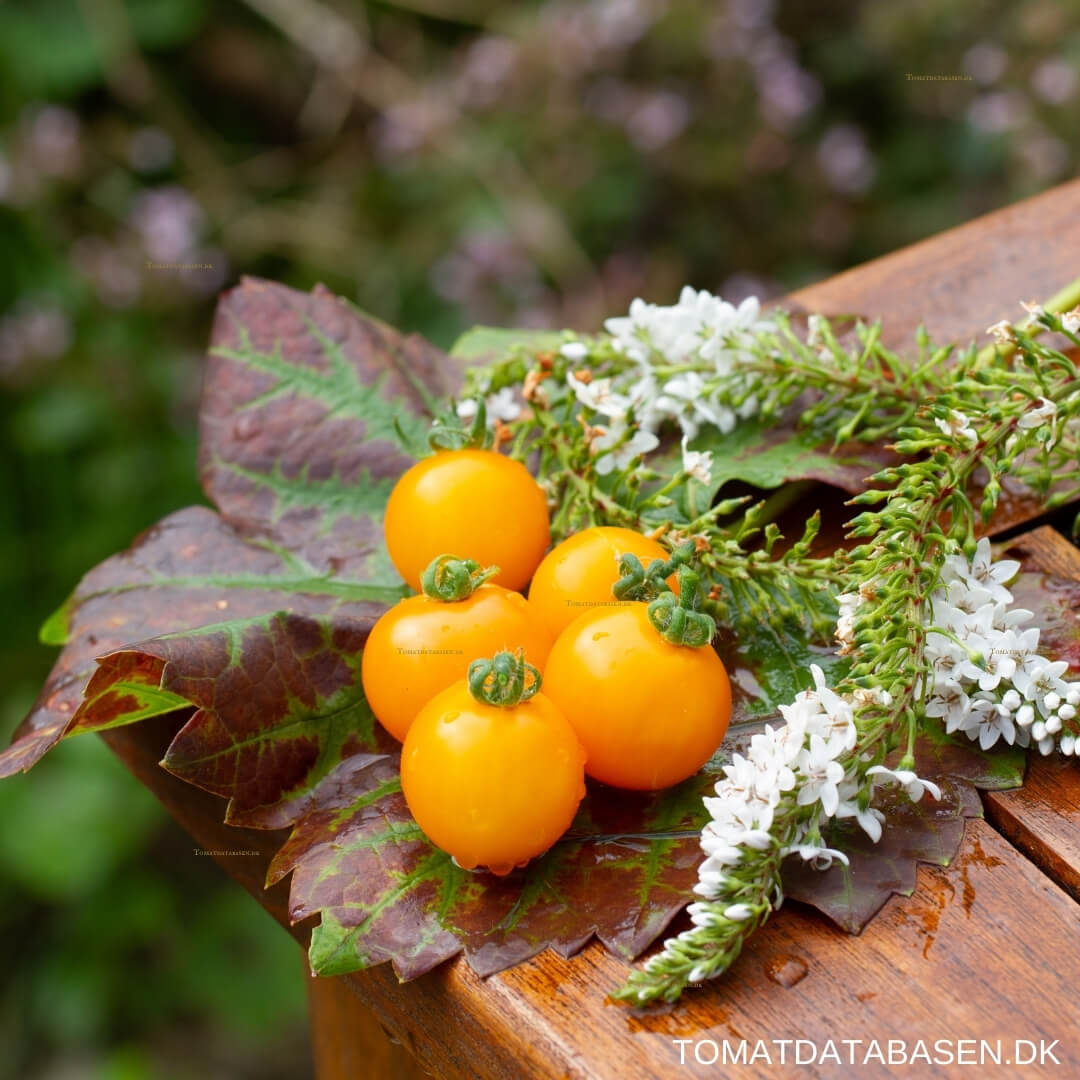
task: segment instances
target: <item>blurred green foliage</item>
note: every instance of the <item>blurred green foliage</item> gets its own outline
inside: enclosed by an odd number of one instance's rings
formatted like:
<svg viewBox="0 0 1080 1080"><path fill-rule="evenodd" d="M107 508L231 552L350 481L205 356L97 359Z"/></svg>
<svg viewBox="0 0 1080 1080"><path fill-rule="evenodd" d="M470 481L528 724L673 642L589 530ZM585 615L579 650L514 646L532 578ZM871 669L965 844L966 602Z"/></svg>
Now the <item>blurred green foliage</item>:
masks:
<svg viewBox="0 0 1080 1080"><path fill-rule="evenodd" d="M35 633L82 573L170 510L201 499L195 473L195 407L215 293L246 272L308 287L321 280L377 315L446 344L471 323L594 327L639 294L664 301L685 281L729 295L774 294L914 240L1071 176L1080 146L1075 116L1080 68L1080 5L1074 0L917 0L904 4L746 0L245 0L0 0L0 610L0 734L10 732L31 703L53 657ZM64 744L29 775L0 785L0 920L8 961L0 978L0 1075L127 1077L304 1076L302 972L295 946L191 845L96 739Z"/></svg>

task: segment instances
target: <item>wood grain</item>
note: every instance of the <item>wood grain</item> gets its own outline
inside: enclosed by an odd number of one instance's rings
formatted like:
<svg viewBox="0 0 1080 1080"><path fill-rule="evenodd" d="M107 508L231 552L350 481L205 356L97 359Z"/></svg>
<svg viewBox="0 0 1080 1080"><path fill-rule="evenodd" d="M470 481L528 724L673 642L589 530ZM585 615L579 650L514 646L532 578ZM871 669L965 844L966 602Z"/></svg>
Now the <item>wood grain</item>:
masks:
<svg viewBox="0 0 1080 1080"><path fill-rule="evenodd" d="M912 331L922 322L936 342L966 342L973 337L986 344L985 329L1003 318L1014 320L1022 317L1019 300L1045 300L1080 275L1080 180L1073 181L798 291L788 299L812 311L883 316L883 340L893 348L911 342Z"/></svg>
<svg viewBox="0 0 1080 1080"><path fill-rule="evenodd" d="M1080 900L1080 763L1073 759L1032 755L1023 787L1015 791L988 793L983 797L986 816L1008 839L1076 898ZM1018 538L1010 544L1010 552L1023 552L1031 568L1062 577L1080 580L1080 551L1059 533L1048 527L1042 527Z"/></svg>
<svg viewBox="0 0 1080 1080"><path fill-rule="evenodd" d="M335 979L320 979L308 973L306 977L313 1054L318 1080L358 1080L367 1076L373 1080L422 1080L430 1075L402 1045L391 1039L369 1007L356 994L350 981Z"/></svg>

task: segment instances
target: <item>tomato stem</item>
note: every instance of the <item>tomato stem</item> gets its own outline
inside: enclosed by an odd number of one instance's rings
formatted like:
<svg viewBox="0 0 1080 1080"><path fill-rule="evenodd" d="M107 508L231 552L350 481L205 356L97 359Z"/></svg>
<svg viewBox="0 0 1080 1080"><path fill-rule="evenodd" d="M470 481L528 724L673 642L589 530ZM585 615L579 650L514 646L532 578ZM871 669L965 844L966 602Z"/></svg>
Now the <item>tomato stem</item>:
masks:
<svg viewBox="0 0 1080 1080"><path fill-rule="evenodd" d="M668 560L653 559L646 570L637 555L630 553L622 554L618 564L620 579L611 587L614 598L621 600L652 600L664 593L671 591L666 579L691 560L695 550L693 541L686 541L672 552Z"/></svg>
<svg viewBox="0 0 1080 1080"><path fill-rule="evenodd" d="M431 561L421 575L421 586L423 594L433 600L450 603L465 600L490 578L499 572L499 566L482 567L475 560L462 560L451 554L441 554Z"/></svg>
<svg viewBox="0 0 1080 1080"><path fill-rule="evenodd" d="M693 647L709 645L715 633L715 623L711 616L696 610L699 578L696 571L683 564L678 566L678 578L680 593L678 600L671 591L663 592L648 604L648 615L651 623L664 639L672 644Z"/></svg>
<svg viewBox="0 0 1080 1080"><path fill-rule="evenodd" d="M487 449L491 444L491 435L487 426L486 405L482 396L476 396L476 410L471 423L467 428L455 420L447 423L442 417L435 421L428 432L427 441L432 451L447 450L457 450L467 448Z"/></svg>
<svg viewBox="0 0 1080 1080"><path fill-rule="evenodd" d="M512 707L533 697L540 689L542 682L541 674L536 667L525 662L523 651L519 650L516 654L506 651L498 652L493 659L476 659L469 665L467 679L470 692L477 701L499 707Z"/></svg>

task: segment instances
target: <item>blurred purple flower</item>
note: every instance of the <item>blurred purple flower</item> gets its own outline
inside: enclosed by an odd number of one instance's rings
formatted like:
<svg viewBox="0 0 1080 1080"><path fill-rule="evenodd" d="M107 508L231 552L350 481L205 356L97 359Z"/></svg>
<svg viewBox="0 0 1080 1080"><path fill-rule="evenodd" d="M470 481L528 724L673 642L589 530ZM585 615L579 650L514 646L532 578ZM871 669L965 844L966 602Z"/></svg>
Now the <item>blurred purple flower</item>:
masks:
<svg viewBox="0 0 1080 1080"><path fill-rule="evenodd" d="M832 189L845 194L858 194L866 190L872 183L876 174L876 166L861 129L849 124L839 124L831 127L825 132L817 147L817 160Z"/></svg>
<svg viewBox="0 0 1080 1080"><path fill-rule="evenodd" d="M985 134L999 134L1010 130L1019 126L1028 119L1030 112L1028 100L1023 93L1017 90L1002 90L981 94L972 101L968 109L968 120L972 127Z"/></svg>
<svg viewBox="0 0 1080 1080"><path fill-rule="evenodd" d="M384 159L403 157L419 151L452 125L454 118L453 110L443 101L438 100L430 91L422 97L392 105L383 112L376 121L374 133L376 152Z"/></svg>
<svg viewBox="0 0 1080 1080"><path fill-rule="evenodd" d="M139 235L144 249L151 260L166 263L184 261L195 251L205 216L200 206L186 190L178 186L172 185L144 191L137 197L131 215L131 222Z"/></svg>
<svg viewBox="0 0 1080 1080"><path fill-rule="evenodd" d="M466 108L486 108L499 102L506 86L519 63L520 49L517 43L509 38L485 34L472 43L467 49L463 66L455 85L455 98Z"/></svg>
<svg viewBox="0 0 1080 1080"><path fill-rule="evenodd" d="M1037 96L1048 104L1057 105L1063 104L1073 96L1077 85L1077 73L1074 67L1060 58L1053 58L1040 63L1032 75L1032 86Z"/></svg>
<svg viewBox="0 0 1080 1080"><path fill-rule="evenodd" d="M963 69L980 85L987 86L996 83L1005 72L1008 62L1008 56L1004 50L993 42L980 42L967 50L963 58Z"/></svg>
<svg viewBox="0 0 1080 1080"><path fill-rule="evenodd" d="M769 38L758 50L754 60L755 76L763 116L771 126L784 129L801 119L818 105L822 97L822 89L818 80L806 72L787 55L781 38Z"/></svg>
<svg viewBox="0 0 1080 1080"><path fill-rule="evenodd" d="M83 236L76 241L72 249L72 263L92 283L101 302L110 307L122 309L133 305L140 294L142 281L134 256L115 247L101 237Z"/></svg>
<svg viewBox="0 0 1080 1080"><path fill-rule="evenodd" d="M627 131L631 139L639 149L646 151L658 150L677 137L685 130L690 118L690 107L685 97L672 91L661 90L644 96L640 103L634 107L626 122Z"/></svg>
<svg viewBox="0 0 1080 1080"><path fill-rule="evenodd" d="M71 320L61 309L46 303L33 302L24 304L0 321L0 376L10 377L17 374L34 360L54 359L62 355L70 348L73 338Z"/></svg>
<svg viewBox="0 0 1080 1080"><path fill-rule="evenodd" d="M31 165L44 175L56 177L73 177L78 171L82 161L81 128L77 114L66 107L54 105L30 107L24 114L26 118L26 145Z"/></svg>

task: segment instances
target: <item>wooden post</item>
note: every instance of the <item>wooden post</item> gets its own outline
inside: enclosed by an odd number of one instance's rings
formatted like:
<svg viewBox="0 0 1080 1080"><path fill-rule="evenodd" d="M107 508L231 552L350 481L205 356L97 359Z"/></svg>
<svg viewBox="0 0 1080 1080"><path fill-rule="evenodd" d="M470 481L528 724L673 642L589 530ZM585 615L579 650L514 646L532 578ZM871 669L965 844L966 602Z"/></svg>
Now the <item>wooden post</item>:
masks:
<svg viewBox="0 0 1080 1080"><path fill-rule="evenodd" d="M433 1075L424 1070L404 1046L389 1036L374 1013L357 995L346 978L319 978L306 973L312 1046L317 1080L423 1080Z"/></svg>

